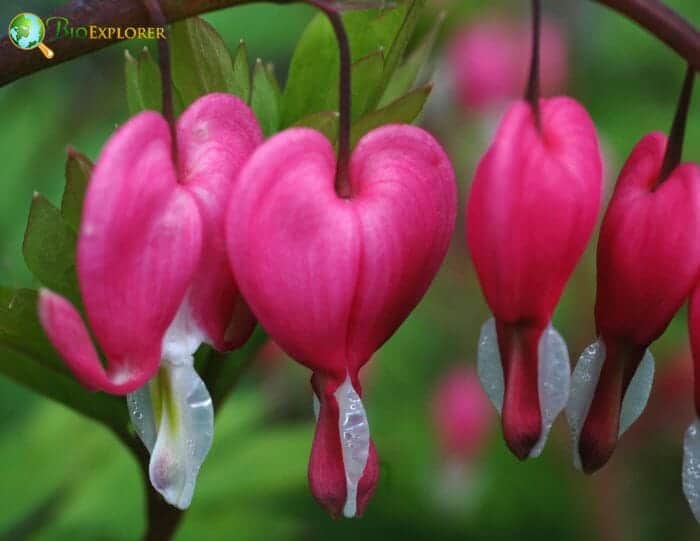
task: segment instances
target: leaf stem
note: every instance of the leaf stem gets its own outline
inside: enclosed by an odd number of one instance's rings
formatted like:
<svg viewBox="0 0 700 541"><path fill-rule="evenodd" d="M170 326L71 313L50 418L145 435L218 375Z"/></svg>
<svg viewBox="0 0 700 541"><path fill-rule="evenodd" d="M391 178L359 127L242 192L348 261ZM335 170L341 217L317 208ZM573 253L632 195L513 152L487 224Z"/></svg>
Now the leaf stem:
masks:
<svg viewBox="0 0 700 541"><path fill-rule="evenodd" d="M529 76L525 94L525 98L531 105L533 112L537 129L540 130L541 126L540 109L539 101L540 97L540 44L541 22L541 0L532 0L531 4L532 8L532 34L531 57Z"/></svg>
<svg viewBox="0 0 700 541"><path fill-rule="evenodd" d="M688 65L679 100L676 113L670 132L660 176L659 183L663 182L670 176L673 170L681 163L685 131L695 76L692 66Z"/></svg>

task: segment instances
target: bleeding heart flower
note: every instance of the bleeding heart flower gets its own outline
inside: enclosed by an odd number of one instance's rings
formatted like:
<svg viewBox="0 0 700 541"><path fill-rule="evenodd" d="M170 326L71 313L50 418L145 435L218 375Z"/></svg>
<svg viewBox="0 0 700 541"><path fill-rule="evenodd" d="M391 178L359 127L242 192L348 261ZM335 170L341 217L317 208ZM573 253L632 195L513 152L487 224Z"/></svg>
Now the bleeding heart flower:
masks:
<svg viewBox="0 0 700 541"><path fill-rule="evenodd" d="M484 325L479 343L478 364L479 374L487 394L502 415L504 436L510 449L521 459L539 455L554 420L567 402L570 371L566 344L551 325L551 317L566 282L583 252L594 227L600 205L602 189L602 161L595 128L584 108L572 99L562 97L540 101L540 125L538 129L530 104L519 100L509 109L500 125L494 141L477 168L467 207L467 234L469 247L482 289L495 318Z"/></svg>
<svg viewBox="0 0 700 541"><path fill-rule="evenodd" d="M644 137L633 150L621 173L603 222L597 250L597 284L595 314L598 341L585 350L578 362L573 376L570 402L566 410L574 438L575 462L587 472L594 471L606 463L614 450L618 439L642 412L650 392L654 369L653 359L647 348L661 335L696 283L700 266L700 168L690 163L677 166L668 178L660 184L660 177L667 141L663 133L653 133Z"/></svg>
<svg viewBox="0 0 700 541"><path fill-rule="evenodd" d="M374 490L378 473L377 460L361 398L358 372L373 353L390 337L423 296L447 251L456 213L456 195L453 170L443 150L427 132L413 126L395 125L378 128L359 141L349 164L350 198L341 198L334 189L336 161L331 143L319 133L308 129L288 129L263 144L246 165L233 193L227 231L230 260L237 280L254 313L271 336L289 355L314 371L312 382L317 401L318 419L309 467L310 486L317 500L333 514L360 515Z"/></svg>
<svg viewBox="0 0 700 541"><path fill-rule="evenodd" d="M87 189L77 248L77 272L86 314L92 330L108 362L104 369L80 314L65 298L43 289L39 303L40 318L47 335L78 379L89 388L117 394L128 394L129 410L140 437L151 452L150 476L153 485L172 504L182 508L189 506L197 472L212 442L213 412L210 396L193 367L193 355L203 341L221 350L235 347L247 339L255 322L243 303L228 265L223 236L225 207L238 171L262 138L260 128L247 106L231 95L211 94L196 101L182 115L176 127L176 164L169 126L160 114L143 111L123 125L109 140L97 161Z"/></svg>
<svg viewBox="0 0 700 541"><path fill-rule="evenodd" d="M531 26L501 19L481 20L461 30L454 39L448 49L450 70L455 83L456 96L463 107L470 110L484 111L494 107L499 109L520 94L527 80L527 63L523 61L522 52L528 50L531 38ZM567 57L568 53L566 40L556 21L546 18L542 23L541 35L540 80L544 96L555 95L565 87L568 74Z"/></svg>

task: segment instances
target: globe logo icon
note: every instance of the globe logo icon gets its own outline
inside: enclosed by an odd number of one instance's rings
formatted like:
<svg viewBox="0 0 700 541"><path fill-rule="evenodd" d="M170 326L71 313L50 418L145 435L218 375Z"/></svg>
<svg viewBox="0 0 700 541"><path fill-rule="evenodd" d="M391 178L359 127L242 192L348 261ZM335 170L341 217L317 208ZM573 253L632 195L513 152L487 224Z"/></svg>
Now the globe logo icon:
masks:
<svg viewBox="0 0 700 541"><path fill-rule="evenodd" d="M53 58L54 54L52 50L43 43L45 36L45 27L43 21L36 14L25 12L17 15L10 21L8 32L11 43L20 49L25 50L29 50L37 48L42 52L47 59Z"/></svg>

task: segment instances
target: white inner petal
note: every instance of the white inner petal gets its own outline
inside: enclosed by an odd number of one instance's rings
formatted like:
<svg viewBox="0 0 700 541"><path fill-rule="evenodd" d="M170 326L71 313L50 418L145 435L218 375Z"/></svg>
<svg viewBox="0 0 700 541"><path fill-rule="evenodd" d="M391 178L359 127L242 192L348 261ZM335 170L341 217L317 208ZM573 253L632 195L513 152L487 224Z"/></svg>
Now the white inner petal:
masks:
<svg viewBox="0 0 700 541"><path fill-rule="evenodd" d="M494 318L490 318L482 326L479 339L477 355L477 370L480 381L485 392L499 414L501 414L504 397L504 378L498 345L495 322Z"/></svg>
<svg viewBox="0 0 700 541"><path fill-rule="evenodd" d="M313 404L312 404L314 416L316 421L318 421L320 410L320 401L314 391L313 394Z"/></svg>
<svg viewBox="0 0 700 541"><path fill-rule="evenodd" d="M579 471L582 467L579 452L579 437L586 419L600 375L602 365L605 354L603 342L597 341L584 349L577 362L571 380L571 386L569 399L566 409L566 415L571 433L575 466Z"/></svg>
<svg viewBox="0 0 700 541"><path fill-rule="evenodd" d="M554 421L567 404L569 392L570 376L570 368L568 352L565 341L550 324L543 333L538 344L538 391L542 422L541 437L529 455L533 459L541 454ZM495 321L492 317L482 327L478 345L477 368L482 387L497 410L501 415L505 391L504 378L497 338Z"/></svg>
<svg viewBox="0 0 700 541"><path fill-rule="evenodd" d="M597 387L605 355L604 345L600 339L585 349L579 358L572 377L570 397L566 409L566 414L571 433L574 456L574 464L577 469L581 469L581 461L579 453L579 438L587 417L594 394ZM646 406L652 387L654 372L654 360L651 352L647 349L640 364L631 380L622 402L620 413L618 436L620 438L641 414Z"/></svg>
<svg viewBox="0 0 700 541"><path fill-rule="evenodd" d="M167 330L162 343L162 356L173 364L178 364L181 362L186 362L196 352L198 348L205 340L205 336L198 328L192 319L190 312L190 305L186 298L181 305L173 320Z"/></svg>
<svg viewBox="0 0 700 541"><path fill-rule="evenodd" d="M650 395L654 377L655 366L653 357L649 349L647 349L640 364L632 378L623 399L621 410L618 437L622 436L630 426L634 423L644 410L648 401Z"/></svg>
<svg viewBox="0 0 700 541"><path fill-rule="evenodd" d="M550 324L545 330L539 341L538 348L538 391L542 422L542 430L538 442L529 454L530 458L534 458L540 455L546 443L548 435L556 418L566 406L569 395L571 373L568 350L565 341L557 331Z"/></svg>
<svg viewBox="0 0 700 541"><path fill-rule="evenodd" d="M140 437L151 453L149 472L152 485L170 504L184 510L190 505L198 473L212 443L214 418L212 401L204 384L195 371L191 362L175 364L165 361L156 377L145 386L127 397L131 418Z"/></svg>
<svg viewBox="0 0 700 541"><path fill-rule="evenodd" d="M353 387L349 375L343 383L336 391L335 395L339 408L339 428L346 481L346 500L343 511L344 517L351 518L356 515L357 507L357 490L368 460L370 440L370 432L368 420L361 399Z"/></svg>
<svg viewBox="0 0 700 541"><path fill-rule="evenodd" d="M696 419L690 426L686 432L684 440L684 448L682 478L683 491L696 520L700 523L700 420Z"/></svg>

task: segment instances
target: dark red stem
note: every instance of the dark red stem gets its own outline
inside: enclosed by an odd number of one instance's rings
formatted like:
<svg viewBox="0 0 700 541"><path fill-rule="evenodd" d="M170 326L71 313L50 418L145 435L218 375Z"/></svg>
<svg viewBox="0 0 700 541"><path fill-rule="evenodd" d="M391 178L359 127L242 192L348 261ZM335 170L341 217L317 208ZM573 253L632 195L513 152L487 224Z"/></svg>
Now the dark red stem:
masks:
<svg viewBox="0 0 700 541"><path fill-rule="evenodd" d="M335 189L338 195L343 198L348 198L352 195L348 169L350 150L351 112L351 58L349 40L340 13L322 0L307 0L312 4L324 12L333 28L339 49L339 117L338 136L337 141L338 145L335 184Z"/></svg>
<svg viewBox="0 0 700 541"><path fill-rule="evenodd" d="M660 175L659 182L666 180L681 162L685 132L695 76L693 68L689 65L687 69L684 81L679 99L676 114L671 129Z"/></svg>
<svg viewBox="0 0 700 541"><path fill-rule="evenodd" d="M144 0L145 5L149 13L151 20L156 26L163 27L166 34L166 39L158 39L158 50L162 92L162 112L170 127L173 150L175 152L177 147L176 143L175 122L173 106L170 49L167 38L168 31L166 27L167 22L160 5L159 0Z"/></svg>
<svg viewBox="0 0 700 541"><path fill-rule="evenodd" d="M539 105L540 91L540 80L539 76L540 68L540 42L541 20L541 4L540 0L532 0L532 41L531 58L529 76L525 95L525 99L531 104L537 128L540 129L540 109Z"/></svg>

